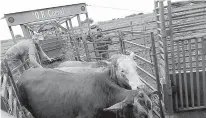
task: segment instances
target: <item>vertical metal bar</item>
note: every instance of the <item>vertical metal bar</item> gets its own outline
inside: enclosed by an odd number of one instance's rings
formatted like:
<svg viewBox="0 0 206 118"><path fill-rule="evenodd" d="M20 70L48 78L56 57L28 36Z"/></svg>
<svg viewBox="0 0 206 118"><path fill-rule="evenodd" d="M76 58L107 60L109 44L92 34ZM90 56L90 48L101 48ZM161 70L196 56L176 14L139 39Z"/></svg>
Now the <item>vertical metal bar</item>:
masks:
<svg viewBox="0 0 206 118"><path fill-rule="evenodd" d="M68 21L65 21L67 29L68 31L70 29L68 23Z"/></svg>
<svg viewBox="0 0 206 118"><path fill-rule="evenodd" d="M121 33L122 32L118 31L119 36L120 48L122 55L123 53L123 41L121 37Z"/></svg>
<svg viewBox="0 0 206 118"><path fill-rule="evenodd" d="M175 60L174 53L174 49L173 34L172 19L171 3L171 2L172 1L168 0L168 8L167 6L168 12L169 24L170 36L170 40L171 52L172 66L172 72L173 76L174 86L177 87L177 83L176 72L175 73L176 69L175 67L175 63L174 58ZM178 103L177 92L175 95L175 102L174 100L175 104L175 109L178 109Z"/></svg>
<svg viewBox="0 0 206 118"><path fill-rule="evenodd" d="M1 96L2 96L7 99L8 99L7 92L7 87L8 79L8 75L6 74L0 73L3 74L3 81L1 87L2 91Z"/></svg>
<svg viewBox="0 0 206 118"><path fill-rule="evenodd" d="M203 95L204 93L203 97L204 95L203 101L204 99L204 105L206 108L206 81L205 68L205 54L203 52L204 52L204 48L203 48L205 45L204 46L204 41L206 41L206 38L205 40L203 36L201 41L202 43L202 71L203 83Z"/></svg>
<svg viewBox="0 0 206 118"><path fill-rule="evenodd" d="M83 31L82 27L83 29L81 22L80 16L78 13L77 18L78 22L81 34L84 45L86 55L87 59L87 61L91 61L91 57L90 56L88 47L87 42L85 37L84 36Z"/></svg>
<svg viewBox="0 0 206 118"><path fill-rule="evenodd" d="M126 45L125 45L123 33L121 32L120 36L121 34L122 44L123 50L123 54L126 54Z"/></svg>
<svg viewBox="0 0 206 118"><path fill-rule="evenodd" d="M23 34L25 38L31 38L31 36L28 29L24 26L26 25L20 24L20 26L22 30Z"/></svg>
<svg viewBox="0 0 206 118"><path fill-rule="evenodd" d="M69 39L68 34L69 34L70 38L71 37L71 33L69 32L71 31L69 27L68 22L69 21L65 21L66 26L67 30L67 40L69 40L70 40L70 42L73 48L74 46L73 42L74 44L73 39L74 38L71 38ZM76 57L76 53L75 51L75 55ZM69 30L70 30L70 31L69 31Z"/></svg>
<svg viewBox="0 0 206 118"><path fill-rule="evenodd" d="M91 29L90 25L89 20L87 20L87 24L89 29L89 34L91 34ZM84 14L86 15L86 19L89 19L88 13Z"/></svg>
<svg viewBox="0 0 206 118"><path fill-rule="evenodd" d="M124 40L123 35L121 31L119 31L119 37L120 41L121 51L123 54L126 54L126 49Z"/></svg>
<svg viewBox="0 0 206 118"><path fill-rule="evenodd" d="M12 86L9 86L8 89L9 96L8 103L11 110L12 111L13 111L13 95ZM13 114L11 111L12 116Z"/></svg>
<svg viewBox="0 0 206 118"><path fill-rule="evenodd" d="M169 75L169 71L167 70L169 70L168 65L168 56L167 45L166 36L165 23L164 8L164 6L163 1L159 1L160 12L160 16L161 26L160 24L161 30L161 34L163 43L164 47L163 45L164 50L164 54L165 68L165 74L166 86L167 84L166 89L168 90L166 90L168 94L168 99L170 106L170 107L169 111L172 112L173 108L172 94L171 83Z"/></svg>
<svg viewBox="0 0 206 118"><path fill-rule="evenodd" d="M170 112L172 111L171 107L169 106L171 106L171 102L167 102L168 99L169 101L169 96L167 90L165 88L167 87L164 81L162 84L164 90L161 92L163 92L162 96L164 97L162 97L164 104L165 102L165 109L169 111ZM156 13L156 17L156 21L160 21L160 17L158 16L157 15L158 14L159 14L160 9L158 5L158 1L154 0L154 12ZM162 63L160 67L160 72L162 77L163 75L163 79L165 79L165 72L163 68L164 64L163 58L161 58L161 54L160 54L158 58L160 59L160 62L158 63ZM161 53L161 47L162 48L159 42L161 41L161 37L160 39L159 34L162 33L158 30L157 29L158 39L158 45L159 49L158 47L158 52ZM157 24L157 28L160 28L160 24L158 22Z"/></svg>
<svg viewBox="0 0 206 118"><path fill-rule="evenodd" d="M74 30L71 19L69 19L69 23L72 34L74 34Z"/></svg>
<svg viewBox="0 0 206 118"><path fill-rule="evenodd" d="M132 31L132 38L133 36L133 23L134 22L130 21L131 33Z"/></svg>
<svg viewBox="0 0 206 118"><path fill-rule="evenodd" d="M71 37L71 40L74 44L75 49L77 57L77 60L80 60L80 56L77 44L76 39L73 39L73 37ZM71 19L69 19L69 21L70 29L73 35L74 35L74 30Z"/></svg>
<svg viewBox="0 0 206 118"><path fill-rule="evenodd" d="M159 11L158 11L159 9L156 8L158 7L158 1L154 1L154 10L155 10L156 15L159 14ZM158 16L156 16L156 21L160 21ZM157 34L160 34L159 30L157 30ZM159 24L157 23L157 28L159 28ZM160 37L158 36L158 40L160 40ZM159 41L158 41L159 42ZM159 43L158 44L159 44Z"/></svg>
<svg viewBox="0 0 206 118"><path fill-rule="evenodd" d="M11 26L8 26L12 37L14 43L16 44L17 42L14 35L13 31Z"/></svg>
<svg viewBox="0 0 206 118"><path fill-rule="evenodd" d="M195 44L196 50L195 48L196 52L196 78L197 92L197 105L200 106L200 87L199 74L199 61L198 48L198 39L195 40Z"/></svg>
<svg viewBox="0 0 206 118"><path fill-rule="evenodd" d="M77 49L75 47L73 39L71 36L71 32L68 30L70 29L68 23L68 21L65 21L68 32L67 30L67 40L69 40L72 46L75 57L75 60L78 61L79 61L79 59L77 53ZM68 35L69 33L69 37Z"/></svg>
<svg viewBox="0 0 206 118"><path fill-rule="evenodd" d="M189 107L188 102L188 91L187 87L188 89L187 84L187 79L186 75L187 77L186 72L186 61L185 52L185 48L184 41L182 41L182 47L183 55L182 53L183 59L183 64L184 70L183 68L184 72L184 88L185 92L184 90L185 95L186 105L187 109Z"/></svg>
<svg viewBox="0 0 206 118"><path fill-rule="evenodd" d="M189 55L190 69L190 85L191 93L191 97L192 107L194 107L194 88L193 83L194 85L193 78L193 69L192 65L193 63L192 58L192 54L191 47L192 49L191 44L191 40L193 39L189 40L188 44L189 42Z"/></svg>
<svg viewBox="0 0 206 118"><path fill-rule="evenodd" d="M180 53L180 44L179 43L181 42L177 41L177 48L178 62L178 67L179 79L178 77L179 81L179 86L180 100L180 105L182 109L183 107L183 92L182 87L183 89L182 85L182 81L181 72L181 66Z"/></svg>
<svg viewBox="0 0 206 118"><path fill-rule="evenodd" d="M160 108L161 118L165 118L162 105L161 102L162 104L162 96L161 92L162 90L161 89L160 80L158 66L157 60L156 53L155 41L153 32L150 33L151 37L152 43L153 56L155 68L156 80L158 92L159 98Z"/></svg>
<svg viewBox="0 0 206 118"><path fill-rule="evenodd" d="M96 41L98 40L93 40L94 39L93 35L92 38L91 36L93 43L93 47L95 51L95 56L98 57L100 56L98 52L97 46L98 48ZM98 60L99 60L99 58L95 59Z"/></svg>

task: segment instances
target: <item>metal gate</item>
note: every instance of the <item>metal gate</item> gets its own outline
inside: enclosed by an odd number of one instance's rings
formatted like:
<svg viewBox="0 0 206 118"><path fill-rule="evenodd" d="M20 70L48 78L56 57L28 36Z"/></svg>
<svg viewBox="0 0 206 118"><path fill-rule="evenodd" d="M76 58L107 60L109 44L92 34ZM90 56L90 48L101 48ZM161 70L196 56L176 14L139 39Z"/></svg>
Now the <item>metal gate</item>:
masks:
<svg viewBox="0 0 206 118"><path fill-rule="evenodd" d="M72 42L72 36L70 35L74 35L73 30L72 20L73 18L77 18L77 19L79 26L80 33L83 38L82 37L83 42L85 42L84 44L86 44L86 40L85 40L83 32L83 27L81 21L80 15L86 15L86 19L88 19L89 18L85 3L78 3L80 4L76 4L61 6L53 7L49 8L39 9L27 11L5 14L4 17L7 22L8 27L10 31L14 43L17 43L17 40L15 38L14 33L11 26L15 26L20 25L25 39L30 38L33 34L34 32L38 32L38 28L37 30L30 28L34 25L43 25L43 26L50 22L54 25L59 29L64 30L64 32L66 36L65 37L61 36L62 34L58 35L55 37L49 37L52 39L42 41L43 49L50 57L58 57L62 50L60 49L63 47L62 44L63 43L62 38L66 38ZM76 60L79 60L78 48L75 44L77 43L74 43L73 48L74 52L77 52L73 55L75 55ZM85 49L85 53L89 58L88 51L88 47L84 47ZM65 28L61 25L66 22L66 28ZM58 11L58 15L50 15L53 13L57 13ZM89 29L90 25L88 22L87 29ZM68 22L69 20L69 24L68 26ZM88 46L87 45L83 45L86 46Z"/></svg>
<svg viewBox="0 0 206 118"><path fill-rule="evenodd" d="M109 55L108 58L112 55L115 54L126 54L126 55L131 53L131 51L135 53L136 61L138 65L137 67L138 71L137 71L140 76L141 81L147 85L150 90L158 93L151 97L154 103L153 110L157 117L164 118L164 112L162 106L164 106L162 99L162 88L160 84L159 74L156 61L156 51L154 34L149 32L145 33L146 32L133 31L121 30L117 30L115 31L103 31L104 35L109 35L112 40L112 44L104 44L108 42L109 41L92 42L88 42L87 44L89 48L90 56L92 61L96 61L97 60L102 59L102 57L96 57L95 52L103 51ZM97 43L103 43L105 47L105 45L109 46L109 49L101 50L96 49L92 46ZM144 39L147 39L147 45L144 41Z"/></svg>
<svg viewBox="0 0 206 118"><path fill-rule="evenodd" d="M1 62L1 96L1 110L2 110L12 115L17 118L33 118L33 117L29 111L25 108L23 106L20 100L19 99L20 97L19 92L16 85L18 79L20 79L15 76L15 73L17 73L21 75L22 73L21 74L18 70L28 64L29 60L27 60L23 63L19 65L15 68L12 70L10 70L9 66L7 61L9 60L5 59ZM24 68L25 70L29 68L31 67L27 66L28 68Z"/></svg>
<svg viewBox="0 0 206 118"><path fill-rule="evenodd" d="M167 2L167 6L164 6L164 1L160 0L155 2L155 9L157 26L157 30L159 49L159 63L162 74L163 73L166 83L164 94L165 104L166 108L169 113L184 111L200 109L206 108L206 89L205 54L205 50L204 50L206 38L206 3L188 5L181 8L172 8L174 3L169 0Z"/></svg>
<svg viewBox="0 0 206 118"><path fill-rule="evenodd" d="M158 93L154 96L151 96L151 98L153 102L153 110L156 115L161 118L164 118L165 116L163 105L164 107L164 105L162 97L163 93L162 92L162 87L159 73L157 64L156 51L155 41L155 37L153 32L147 33L149 32L144 32L126 31L122 31L120 34L120 43L121 49L123 54L130 54L131 51L135 52L136 61L138 65L137 67L138 71L137 71L141 78L140 78L142 82L150 88L153 92L155 91ZM147 43L144 43L140 44L139 42L143 40L144 38L145 37L146 37L150 39ZM132 35L132 38L129 38L125 35Z"/></svg>

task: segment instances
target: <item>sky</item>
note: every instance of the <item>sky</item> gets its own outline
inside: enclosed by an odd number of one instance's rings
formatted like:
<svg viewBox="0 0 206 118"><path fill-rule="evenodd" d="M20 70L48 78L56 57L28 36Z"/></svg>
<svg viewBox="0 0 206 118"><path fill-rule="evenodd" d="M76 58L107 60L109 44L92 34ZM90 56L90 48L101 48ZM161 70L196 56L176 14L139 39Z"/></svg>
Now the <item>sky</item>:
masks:
<svg viewBox="0 0 206 118"><path fill-rule="evenodd" d="M11 13L23 11L30 10L45 8L59 6L73 4L80 3L84 3L88 4L87 9L89 17L93 19L95 21L94 22L110 20L114 18L119 18L124 17L131 14L143 12L144 13L150 13L153 11L154 7L154 0L2 0L0 4L0 18L1 18L7 13ZM11 35L5 19L1 19L0 22L0 40L2 40L11 39ZM22 33L19 26L13 28L15 36L17 34L22 34ZM175 1L177 0L173 0L171 1Z"/></svg>

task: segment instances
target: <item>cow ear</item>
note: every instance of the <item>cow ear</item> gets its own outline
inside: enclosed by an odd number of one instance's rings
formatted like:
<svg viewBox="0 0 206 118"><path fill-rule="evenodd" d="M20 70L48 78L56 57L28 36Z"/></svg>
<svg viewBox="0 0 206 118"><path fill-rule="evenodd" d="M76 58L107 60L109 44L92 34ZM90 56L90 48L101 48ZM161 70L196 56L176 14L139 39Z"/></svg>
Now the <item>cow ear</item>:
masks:
<svg viewBox="0 0 206 118"><path fill-rule="evenodd" d="M102 60L98 62L102 65L107 65L107 66L112 64L113 63L106 60Z"/></svg>
<svg viewBox="0 0 206 118"><path fill-rule="evenodd" d="M135 56L134 52L132 52L131 51L130 56L133 60L135 57Z"/></svg>

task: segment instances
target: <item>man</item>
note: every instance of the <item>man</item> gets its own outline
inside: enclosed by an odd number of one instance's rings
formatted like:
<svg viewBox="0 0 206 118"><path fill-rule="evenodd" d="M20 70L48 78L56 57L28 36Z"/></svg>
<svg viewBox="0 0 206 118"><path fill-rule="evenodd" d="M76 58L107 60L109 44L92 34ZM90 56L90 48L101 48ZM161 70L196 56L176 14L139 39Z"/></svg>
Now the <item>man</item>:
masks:
<svg viewBox="0 0 206 118"><path fill-rule="evenodd" d="M25 62L26 58L29 58L30 60L30 64L32 64L34 68L40 67L41 69L42 67L37 61L36 53L37 54L41 56L39 57L44 57L50 61L52 59L47 56L39 45L39 40L43 40L44 39L41 33L35 33L32 37L32 39L23 40L19 42L10 48L8 50L6 53L6 58L8 61L9 66L12 70L20 64ZM24 69L20 68L21 73L24 71L22 70Z"/></svg>
<svg viewBox="0 0 206 118"><path fill-rule="evenodd" d="M98 42L96 48L96 49L101 51L98 51L99 55L101 58L101 59L105 59L109 58L109 55L107 51L109 48L108 44L112 44L112 40L109 38L104 38L102 33L102 29L101 28L97 28L97 38L96 36L97 40L96 42ZM104 42L106 43L101 43Z"/></svg>

